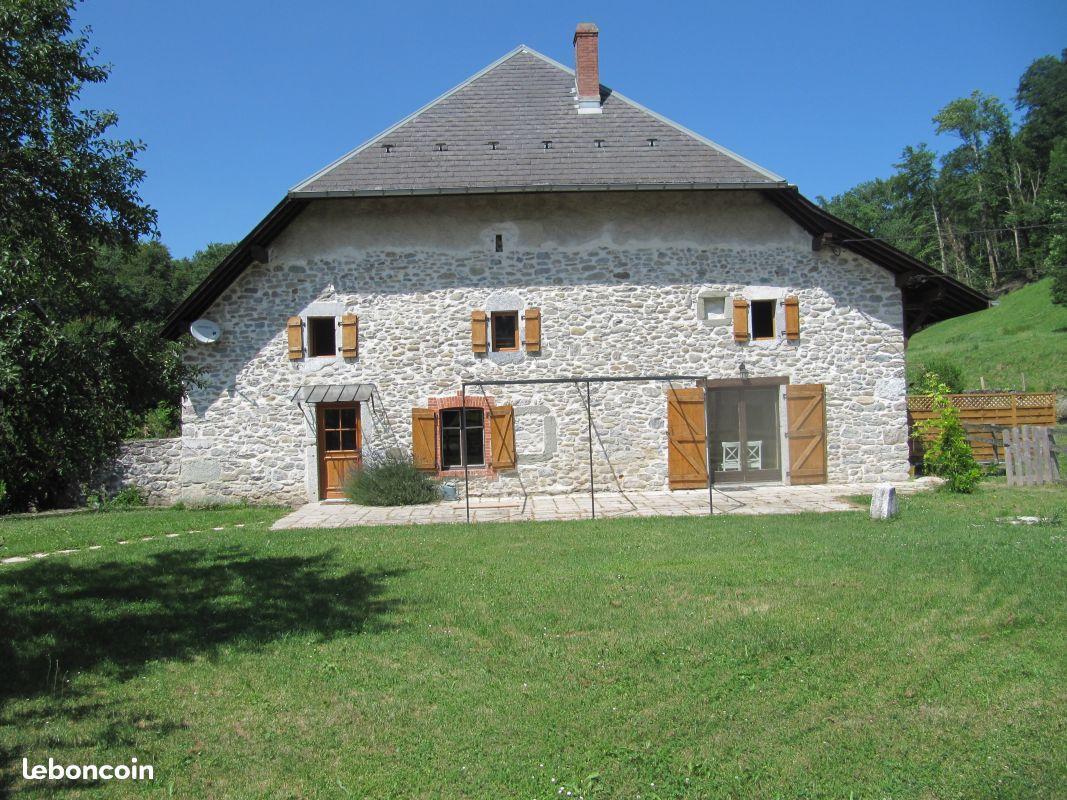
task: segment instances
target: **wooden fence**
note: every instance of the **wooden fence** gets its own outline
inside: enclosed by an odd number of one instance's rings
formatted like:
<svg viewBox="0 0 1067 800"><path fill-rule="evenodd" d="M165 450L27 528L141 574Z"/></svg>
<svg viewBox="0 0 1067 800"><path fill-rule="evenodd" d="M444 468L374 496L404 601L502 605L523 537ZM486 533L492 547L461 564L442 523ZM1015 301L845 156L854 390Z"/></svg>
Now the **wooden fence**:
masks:
<svg viewBox="0 0 1067 800"><path fill-rule="evenodd" d="M956 394L948 396L960 412L960 419L967 431L975 458L981 463L1000 463L1003 459L1003 429L1025 425L1051 426L1056 424L1056 393L991 393ZM925 395L908 395L907 406L909 430L913 430L915 423L933 418L932 399ZM912 443L913 461L920 456Z"/></svg>

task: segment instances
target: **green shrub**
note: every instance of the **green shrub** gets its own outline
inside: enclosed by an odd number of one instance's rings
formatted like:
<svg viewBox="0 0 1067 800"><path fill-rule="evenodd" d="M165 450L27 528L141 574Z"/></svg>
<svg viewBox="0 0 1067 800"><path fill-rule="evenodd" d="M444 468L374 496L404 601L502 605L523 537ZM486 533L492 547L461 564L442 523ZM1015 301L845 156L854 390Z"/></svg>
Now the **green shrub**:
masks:
<svg viewBox="0 0 1067 800"><path fill-rule="evenodd" d="M87 498L87 505L91 510L100 511L114 511L142 507L146 505L146 498L143 491L137 487L131 486L123 489L111 497L107 497L103 492L90 494Z"/></svg>
<svg viewBox="0 0 1067 800"><path fill-rule="evenodd" d="M938 374L930 372L925 376L922 393L931 396L934 417L916 424L912 437L918 440L923 451L923 464L925 473L944 478L946 490L959 493L972 493L982 477L982 471L975 459L964 429L959 419L959 412L949 399L950 387L939 379Z"/></svg>
<svg viewBox="0 0 1067 800"><path fill-rule="evenodd" d="M378 464L366 466L356 471L346 484L344 493L353 502L360 505L379 506L395 506L424 504L434 502L440 499L439 489L436 481L417 469L408 461L391 459Z"/></svg>
<svg viewBox="0 0 1067 800"><path fill-rule="evenodd" d="M959 393L965 390L965 382L962 368L950 358L943 356L931 356L921 361L909 362L906 369L907 385L910 392L917 393L924 393L925 379L928 374L933 373L937 375L940 382L948 387L949 393Z"/></svg>

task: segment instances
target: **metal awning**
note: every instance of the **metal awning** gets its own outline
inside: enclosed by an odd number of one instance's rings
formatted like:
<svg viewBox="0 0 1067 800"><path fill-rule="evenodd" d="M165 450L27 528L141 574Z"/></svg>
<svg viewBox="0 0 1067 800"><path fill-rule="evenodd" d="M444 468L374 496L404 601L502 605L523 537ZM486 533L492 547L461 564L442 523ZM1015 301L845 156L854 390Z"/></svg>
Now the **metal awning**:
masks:
<svg viewBox="0 0 1067 800"><path fill-rule="evenodd" d="M375 385L371 383L361 383L359 384L341 384L306 386L298 388L293 397L293 401L300 405L311 405L319 403L352 402L365 402L370 401L376 389Z"/></svg>

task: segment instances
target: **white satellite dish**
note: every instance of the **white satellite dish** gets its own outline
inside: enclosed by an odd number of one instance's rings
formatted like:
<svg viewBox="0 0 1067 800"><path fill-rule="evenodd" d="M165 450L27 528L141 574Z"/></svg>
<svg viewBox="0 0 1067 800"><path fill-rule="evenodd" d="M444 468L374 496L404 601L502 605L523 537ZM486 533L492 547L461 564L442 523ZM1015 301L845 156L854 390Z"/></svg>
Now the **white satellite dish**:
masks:
<svg viewBox="0 0 1067 800"><path fill-rule="evenodd" d="M206 319L199 319L191 323L189 331L195 340L201 343L213 343L217 341L221 335L221 331L218 325L213 321Z"/></svg>

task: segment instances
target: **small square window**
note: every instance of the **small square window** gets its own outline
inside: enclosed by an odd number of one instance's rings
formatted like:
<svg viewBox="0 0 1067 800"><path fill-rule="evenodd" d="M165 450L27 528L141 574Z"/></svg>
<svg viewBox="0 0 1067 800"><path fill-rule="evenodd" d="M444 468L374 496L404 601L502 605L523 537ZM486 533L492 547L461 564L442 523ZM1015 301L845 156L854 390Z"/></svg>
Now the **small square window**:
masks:
<svg viewBox="0 0 1067 800"><path fill-rule="evenodd" d="M753 340L762 339L773 339L775 335L775 312L776 300L755 300L750 303L751 313L751 335Z"/></svg>
<svg viewBox="0 0 1067 800"><path fill-rule="evenodd" d="M336 355L335 317L309 317L307 321L308 335L308 352L310 357L332 356Z"/></svg>
<svg viewBox="0 0 1067 800"><path fill-rule="evenodd" d="M704 296L700 298L700 315L702 320L718 319L725 318L726 296Z"/></svg>
<svg viewBox="0 0 1067 800"><path fill-rule="evenodd" d="M492 341L492 347L494 351L515 351L519 349L518 325L518 311L508 311L506 312L492 312L491 319Z"/></svg>

